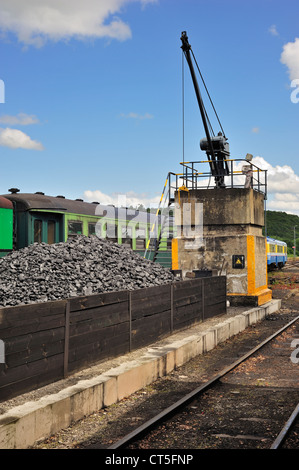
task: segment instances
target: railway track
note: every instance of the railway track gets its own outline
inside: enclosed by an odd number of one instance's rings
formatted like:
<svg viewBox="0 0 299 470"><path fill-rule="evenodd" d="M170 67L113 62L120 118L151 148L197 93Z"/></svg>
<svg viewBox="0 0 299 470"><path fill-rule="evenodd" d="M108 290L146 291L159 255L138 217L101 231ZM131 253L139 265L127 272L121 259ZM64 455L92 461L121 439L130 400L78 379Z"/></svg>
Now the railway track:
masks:
<svg viewBox="0 0 299 470"><path fill-rule="evenodd" d="M297 422L299 414L299 402L294 409L291 415L281 430L279 434L271 446L271 449L278 449L283 447L288 438L292 437L291 433L298 424Z"/></svg>
<svg viewBox="0 0 299 470"><path fill-rule="evenodd" d="M299 383L297 379L296 387L292 387L292 380L296 381L296 377L289 377L290 383L282 387L265 383L266 379L254 377L254 387L248 380L250 361L257 369L260 362L267 365L267 353L263 353L266 348L273 350L268 361L271 368L271 361L281 361L280 368L286 371L291 362L290 337L299 338L299 315L240 358L233 362L208 381L193 390L176 402L107 448L112 449L195 448L266 448L277 449L283 446L290 448L298 447L299 439L298 432L299 394ZM253 431L249 436L239 427L242 422L253 423ZM252 409L256 411L259 407L263 408L262 416L252 415ZM251 400L251 414L247 416L245 405ZM298 367L295 351L293 353L293 366ZM229 417L222 411L229 408ZM287 337L289 342L285 343Z"/></svg>

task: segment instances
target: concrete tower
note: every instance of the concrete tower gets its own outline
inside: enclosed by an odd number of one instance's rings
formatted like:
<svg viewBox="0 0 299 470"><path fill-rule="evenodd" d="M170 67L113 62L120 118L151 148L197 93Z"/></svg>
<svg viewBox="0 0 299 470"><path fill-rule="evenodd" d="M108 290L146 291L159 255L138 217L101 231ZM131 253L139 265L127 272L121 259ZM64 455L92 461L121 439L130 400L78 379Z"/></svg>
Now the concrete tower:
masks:
<svg viewBox="0 0 299 470"><path fill-rule="evenodd" d="M172 249L173 269L182 271L183 277L189 272L206 269L211 270L216 270L218 275L227 275L227 295L232 305L261 305L271 300L272 292L267 285L266 239L262 234L262 229L264 225L264 194L251 188L227 188L225 189L193 189L175 192L175 222L177 229L177 238L173 239Z"/></svg>

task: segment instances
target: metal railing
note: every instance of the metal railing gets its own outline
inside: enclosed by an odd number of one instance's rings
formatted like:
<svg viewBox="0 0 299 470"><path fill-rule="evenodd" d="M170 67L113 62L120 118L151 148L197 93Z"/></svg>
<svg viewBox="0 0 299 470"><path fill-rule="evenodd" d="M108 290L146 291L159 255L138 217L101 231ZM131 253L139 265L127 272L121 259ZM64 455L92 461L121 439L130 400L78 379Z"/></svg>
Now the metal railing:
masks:
<svg viewBox="0 0 299 470"><path fill-rule="evenodd" d="M264 199L267 199L267 170L264 170L258 167L254 164L244 159L229 159L224 161L227 163L229 170L229 174L224 176L225 188L250 188L263 194L264 194ZM183 169L183 173L177 173L169 172L168 179L169 191L170 199L174 197L174 192L180 190L215 189L214 178L224 175L212 173L210 168L206 171L198 171L198 165L210 164L212 161L204 160L205 161L181 162Z"/></svg>

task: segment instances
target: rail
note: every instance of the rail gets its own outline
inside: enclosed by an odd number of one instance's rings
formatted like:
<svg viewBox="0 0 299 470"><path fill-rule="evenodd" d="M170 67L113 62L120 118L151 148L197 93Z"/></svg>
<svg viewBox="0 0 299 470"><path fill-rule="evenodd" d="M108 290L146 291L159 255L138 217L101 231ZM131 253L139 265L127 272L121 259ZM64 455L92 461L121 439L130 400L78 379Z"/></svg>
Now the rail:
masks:
<svg viewBox="0 0 299 470"><path fill-rule="evenodd" d="M131 432L108 447L108 449L115 449L126 448L132 443L142 438L162 423L169 419L179 412L183 408L206 391L218 384L221 379L235 369L241 364L251 357L274 339L299 320L299 316L297 316L273 334L264 340L244 355L231 364L227 366L209 380L193 390L155 416L150 419ZM298 414L298 404L292 415L277 438L270 449L277 449L284 440Z"/></svg>

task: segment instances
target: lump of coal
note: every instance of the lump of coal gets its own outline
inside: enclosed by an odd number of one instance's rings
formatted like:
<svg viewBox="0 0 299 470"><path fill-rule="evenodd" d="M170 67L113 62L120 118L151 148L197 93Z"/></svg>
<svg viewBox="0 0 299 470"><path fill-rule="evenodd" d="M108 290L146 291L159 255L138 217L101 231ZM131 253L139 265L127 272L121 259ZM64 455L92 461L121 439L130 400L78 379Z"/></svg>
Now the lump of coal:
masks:
<svg viewBox="0 0 299 470"><path fill-rule="evenodd" d="M88 295L113 291L128 290L166 284L174 281L174 277L170 270L145 259L130 249L112 242L94 237L79 236L60 243L49 245L45 243L36 243L12 253L0 259L0 307L11 306L36 302L42 302L68 298L76 296Z"/></svg>

